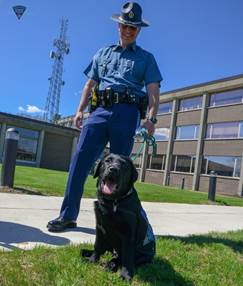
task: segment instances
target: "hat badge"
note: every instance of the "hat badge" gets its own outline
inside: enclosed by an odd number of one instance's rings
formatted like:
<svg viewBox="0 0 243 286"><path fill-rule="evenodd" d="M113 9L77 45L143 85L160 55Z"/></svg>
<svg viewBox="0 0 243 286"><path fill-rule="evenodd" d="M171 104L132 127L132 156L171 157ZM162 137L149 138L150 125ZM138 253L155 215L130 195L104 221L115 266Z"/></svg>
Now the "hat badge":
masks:
<svg viewBox="0 0 243 286"><path fill-rule="evenodd" d="M128 15L130 19L134 18L134 14L131 10Z"/></svg>

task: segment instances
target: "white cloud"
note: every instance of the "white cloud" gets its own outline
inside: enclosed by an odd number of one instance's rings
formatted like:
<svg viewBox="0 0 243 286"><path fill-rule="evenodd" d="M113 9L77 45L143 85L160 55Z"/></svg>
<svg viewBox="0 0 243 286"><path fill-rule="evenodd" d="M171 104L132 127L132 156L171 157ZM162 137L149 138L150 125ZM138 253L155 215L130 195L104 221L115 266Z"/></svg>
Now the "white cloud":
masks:
<svg viewBox="0 0 243 286"><path fill-rule="evenodd" d="M44 111L33 105L27 105L27 113L40 113L44 112Z"/></svg>
<svg viewBox="0 0 243 286"><path fill-rule="evenodd" d="M20 111L25 111L25 109L21 106L19 106L18 109Z"/></svg>
<svg viewBox="0 0 243 286"><path fill-rule="evenodd" d="M36 113L44 113L44 110L42 110L36 106L27 104L26 108L24 108L21 106L18 107L18 109L19 111L24 112L31 114Z"/></svg>
<svg viewBox="0 0 243 286"><path fill-rule="evenodd" d="M169 128L156 128L154 136L157 140L165 140L169 138L170 130Z"/></svg>
<svg viewBox="0 0 243 286"><path fill-rule="evenodd" d="M156 133L158 136L162 136L169 137L169 135L170 129L168 128L156 128Z"/></svg>

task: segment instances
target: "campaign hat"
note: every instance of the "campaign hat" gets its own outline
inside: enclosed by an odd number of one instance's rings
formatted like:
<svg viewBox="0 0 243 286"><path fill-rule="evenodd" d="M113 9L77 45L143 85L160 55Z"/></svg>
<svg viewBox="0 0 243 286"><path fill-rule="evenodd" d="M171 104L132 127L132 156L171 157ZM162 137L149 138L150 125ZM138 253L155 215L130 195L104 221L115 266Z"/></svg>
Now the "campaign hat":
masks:
<svg viewBox="0 0 243 286"><path fill-rule="evenodd" d="M138 3L134 2L128 2L122 7L121 14L116 14L112 15L111 19L115 21L125 25L129 25L139 27L147 27L149 26L149 22L143 19L142 18L142 9L140 5Z"/></svg>

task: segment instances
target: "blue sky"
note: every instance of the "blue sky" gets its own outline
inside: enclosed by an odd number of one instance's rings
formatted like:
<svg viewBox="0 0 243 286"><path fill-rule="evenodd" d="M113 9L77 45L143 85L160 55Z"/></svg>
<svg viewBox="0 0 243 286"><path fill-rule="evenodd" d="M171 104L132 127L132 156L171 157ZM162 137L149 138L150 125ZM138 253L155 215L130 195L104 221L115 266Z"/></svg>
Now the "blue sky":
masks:
<svg viewBox="0 0 243 286"><path fill-rule="evenodd" d="M63 79L65 83L61 93L60 114L66 116L74 113L79 102L81 91L86 79L83 72L97 50L104 46L118 42L117 23L109 19L112 14L120 13L121 7L127 1L113 0L91 0L87 1L73 0L0 0L0 111L17 114L21 108L30 112L44 109L49 85L48 78L51 74L53 61L49 58L49 54L52 49L53 40L58 37L60 29L60 20L63 16L69 20L67 35L70 43L70 54L65 57ZM150 22L151 26L142 30L137 40L137 44L153 53L157 61L164 79L161 86L161 92L167 91L243 73L243 0L142 0L137 2L143 7L143 18ZM27 9L19 21L11 8L15 5L25 5Z"/></svg>

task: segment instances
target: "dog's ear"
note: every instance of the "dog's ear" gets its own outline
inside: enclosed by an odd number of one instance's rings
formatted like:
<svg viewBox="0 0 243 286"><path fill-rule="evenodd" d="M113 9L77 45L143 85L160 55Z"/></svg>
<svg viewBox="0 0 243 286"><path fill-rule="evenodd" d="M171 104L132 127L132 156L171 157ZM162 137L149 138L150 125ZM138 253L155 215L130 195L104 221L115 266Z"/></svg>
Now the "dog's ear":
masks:
<svg viewBox="0 0 243 286"><path fill-rule="evenodd" d="M94 169L93 178L95 178L99 176L100 172L100 168L102 164L102 160L99 160L96 164Z"/></svg>
<svg viewBox="0 0 243 286"><path fill-rule="evenodd" d="M130 158L130 162L132 167L132 182L134 183L138 178L138 173L135 166L134 165L132 160Z"/></svg>

